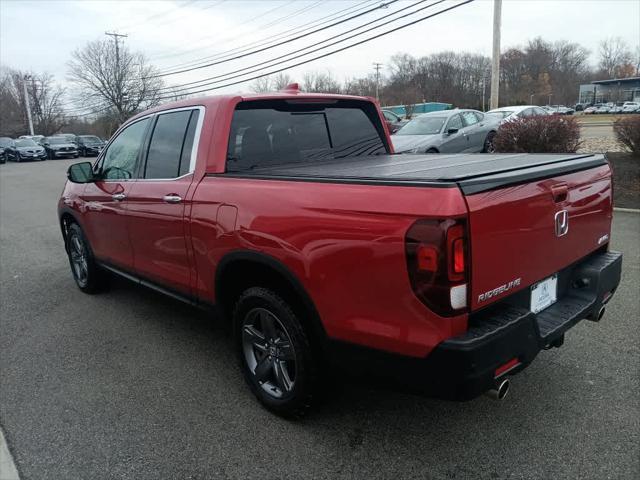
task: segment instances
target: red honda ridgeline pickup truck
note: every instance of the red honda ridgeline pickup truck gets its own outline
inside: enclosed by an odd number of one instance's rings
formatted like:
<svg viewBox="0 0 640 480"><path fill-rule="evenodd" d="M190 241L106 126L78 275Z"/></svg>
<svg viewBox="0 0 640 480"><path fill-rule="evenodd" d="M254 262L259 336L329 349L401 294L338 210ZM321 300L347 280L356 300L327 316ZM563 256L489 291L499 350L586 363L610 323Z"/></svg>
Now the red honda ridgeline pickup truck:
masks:
<svg viewBox="0 0 640 480"><path fill-rule="evenodd" d="M299 416L307 409L327 369L347 370L366 378L373 376L442 399L471 399L486 391L501 399L510 387L507 378L527 367L541 350L562 345L566 331L582 319L599 320L621 277L621 254L609 251L612 204L611 171L603 155L470 155L395 155L380 109L371 98L300 93L294 85L276 94L232 95L190 99L143 112L123 125L94 162L72 165L59 205L59 218L73 276L81 291L98 292L108 270L198 306L212 306L231 321L243 373L252 391L267 408L281 415Z"/></svg>

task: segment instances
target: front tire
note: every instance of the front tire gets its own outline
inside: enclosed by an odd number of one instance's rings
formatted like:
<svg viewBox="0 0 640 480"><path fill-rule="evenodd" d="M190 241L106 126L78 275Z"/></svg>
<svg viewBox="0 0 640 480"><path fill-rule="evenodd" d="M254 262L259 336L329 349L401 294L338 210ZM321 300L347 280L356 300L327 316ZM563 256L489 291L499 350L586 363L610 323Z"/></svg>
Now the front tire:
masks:
<svg viewBox="0 0 640 480"><path fill-rule="evenodd" d="M96 293L104 287L105 281L105 272L100 269L96 262L89 244L81 228L75 223L71 223L68 228L66 241L69 261L73 277L79 289L85 293L91 294Z"/></svg>
<svg viewBox="0 0 640 480"><path fill-rule="evenodd" d="M239 297L234 310L233 323L240 364L245 380L252 391L262 405L275 414L289 418L299 418L305 415L311 406L318 383L317 367L308 337L297 314L289 304L276 293L266 288L254 287L248 289Z"/></svg>

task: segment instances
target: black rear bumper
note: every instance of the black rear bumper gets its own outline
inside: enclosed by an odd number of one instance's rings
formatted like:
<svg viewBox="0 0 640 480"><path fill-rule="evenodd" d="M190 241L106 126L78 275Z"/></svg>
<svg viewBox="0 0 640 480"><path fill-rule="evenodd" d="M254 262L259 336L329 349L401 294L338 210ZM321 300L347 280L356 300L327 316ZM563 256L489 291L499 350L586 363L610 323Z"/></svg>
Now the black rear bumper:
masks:
<svg viewBox="0 0 640 480"><path fill-rule="evenodd" d="M617 252L598 252L558 273L558 302L536 315L528 309L529 288L495 305L470 316L468 332L442 342L425 358L418 359L336 343L332 345L332 356L342 368L348 365L355 374L386 380L396 386L440 398L454 400L469 400L495 387L497 379L496 371L507 363L514 364L506 372L499 372L499 376L515 374L529 365L541 350L562 344L565 332L586 317L597 321L599 311L614 293L620 281L622 260L622 254Z"/></svg>

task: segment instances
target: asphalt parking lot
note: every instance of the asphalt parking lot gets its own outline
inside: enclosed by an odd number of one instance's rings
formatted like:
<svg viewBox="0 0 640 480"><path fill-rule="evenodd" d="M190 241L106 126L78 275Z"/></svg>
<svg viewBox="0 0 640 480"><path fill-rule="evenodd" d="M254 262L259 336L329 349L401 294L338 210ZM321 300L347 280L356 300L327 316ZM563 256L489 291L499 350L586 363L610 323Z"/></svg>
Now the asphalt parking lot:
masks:
<svg viewBox="0 0 640 480"><path fill-rule="evenodd" d="M77 159L0 165L0 422L22 479L84 479L333 478L528 479L640 479L640 294L640 213L615 212L613 247L625 253L623 280L601 323L583 322L570 331L562 348L543 352L529 368L513 379L511 394L501 403L483 397L468 403L451 403L359 386L338 386L328 402L302 422L285 421L266 412L254 400L237 370L230 342L215 319L178 302L123 281L116 281L109 292L95 296L83 295L74 285L64 251L56 218L56 201L61 191L67 167Z"/></svg>

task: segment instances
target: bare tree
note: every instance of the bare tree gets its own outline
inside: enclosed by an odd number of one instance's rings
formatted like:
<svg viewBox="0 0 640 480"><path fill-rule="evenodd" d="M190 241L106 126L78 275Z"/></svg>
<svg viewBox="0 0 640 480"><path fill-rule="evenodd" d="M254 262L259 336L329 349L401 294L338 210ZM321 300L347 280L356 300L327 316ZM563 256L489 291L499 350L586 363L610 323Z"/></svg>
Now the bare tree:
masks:
<svg viewBox="0 0 640 480"><path fill-rule="evenodd" d="M342 88L339 81L335 79L330 71L324 72L306 72L303 77L302 88L305 92L324 93L341 93Z"/></svg>
<svg viewBox="0 0 640 480"><path fill-rule="evenodd" d="M48 73L37 74L14 70L4 67L0 73L0 100L2 107L0 111L0 128L2 135L15 136L27 133L27 115L24 94L26 85L35 132L39 134L50 135L58 131L64 125L66 121L61 102L64 89L54 83L54 77Z"/></svg>
<svg viewBox="0 0 640 480"><path fill-rule="evenodd" d="M14 137L23 134L26 130L26 125L23 95L19 95L18 89L16 89L15 81L15 72L6 67L1 67L0 72L0 136L5 136Z"/></svg>
<svg viewBox="0 0 640 480"><path fill-rule="evenodd" d="M157 72L155 68L148 64L143 54L131 52L127 47L110 40L96 40L75 51L69 64L69 79L76 86L80 105L90 108L92 112L101 112L111 110L116 114L119 123L124 122L127 118L143 109L159 104L163 82L161 78L156 76Z"/></svg>
<svg viewBox="0 0 640 480"><path fill-rule="evenodd" d="M286 72L282 72L275 75L272 79L272 86L274 90L281 90L293 83L292 79Z"/></svg>
<svg viewBox="0 0 640 480"><path fill-rule="evenodd" d="M258 93L268 92L272 90L272 80L270 76L264 76L266 77L261 77L254 80L251 85L251 90Z"/></svg>
<svg viewBox="0 0 640 480"><path fill-rule="evenodd" d="M59 86L55 85L53 76L47 73L39 74L31 74L28 78L27 83L27 87L30 97L30 103L35 126L38 133L46 136L54 134L62 128L66 120L61 101L66 89Z"/></svg>
<svg viewBox="0 0 640 480"><path fill-rule="evenodd" d="M632 54L626 42L621 37L611 37L600 42L599 49L599 67L602 73L609 78L615 78L617 74L626 69L628 71L627 65L632 64Z"/></svg>

